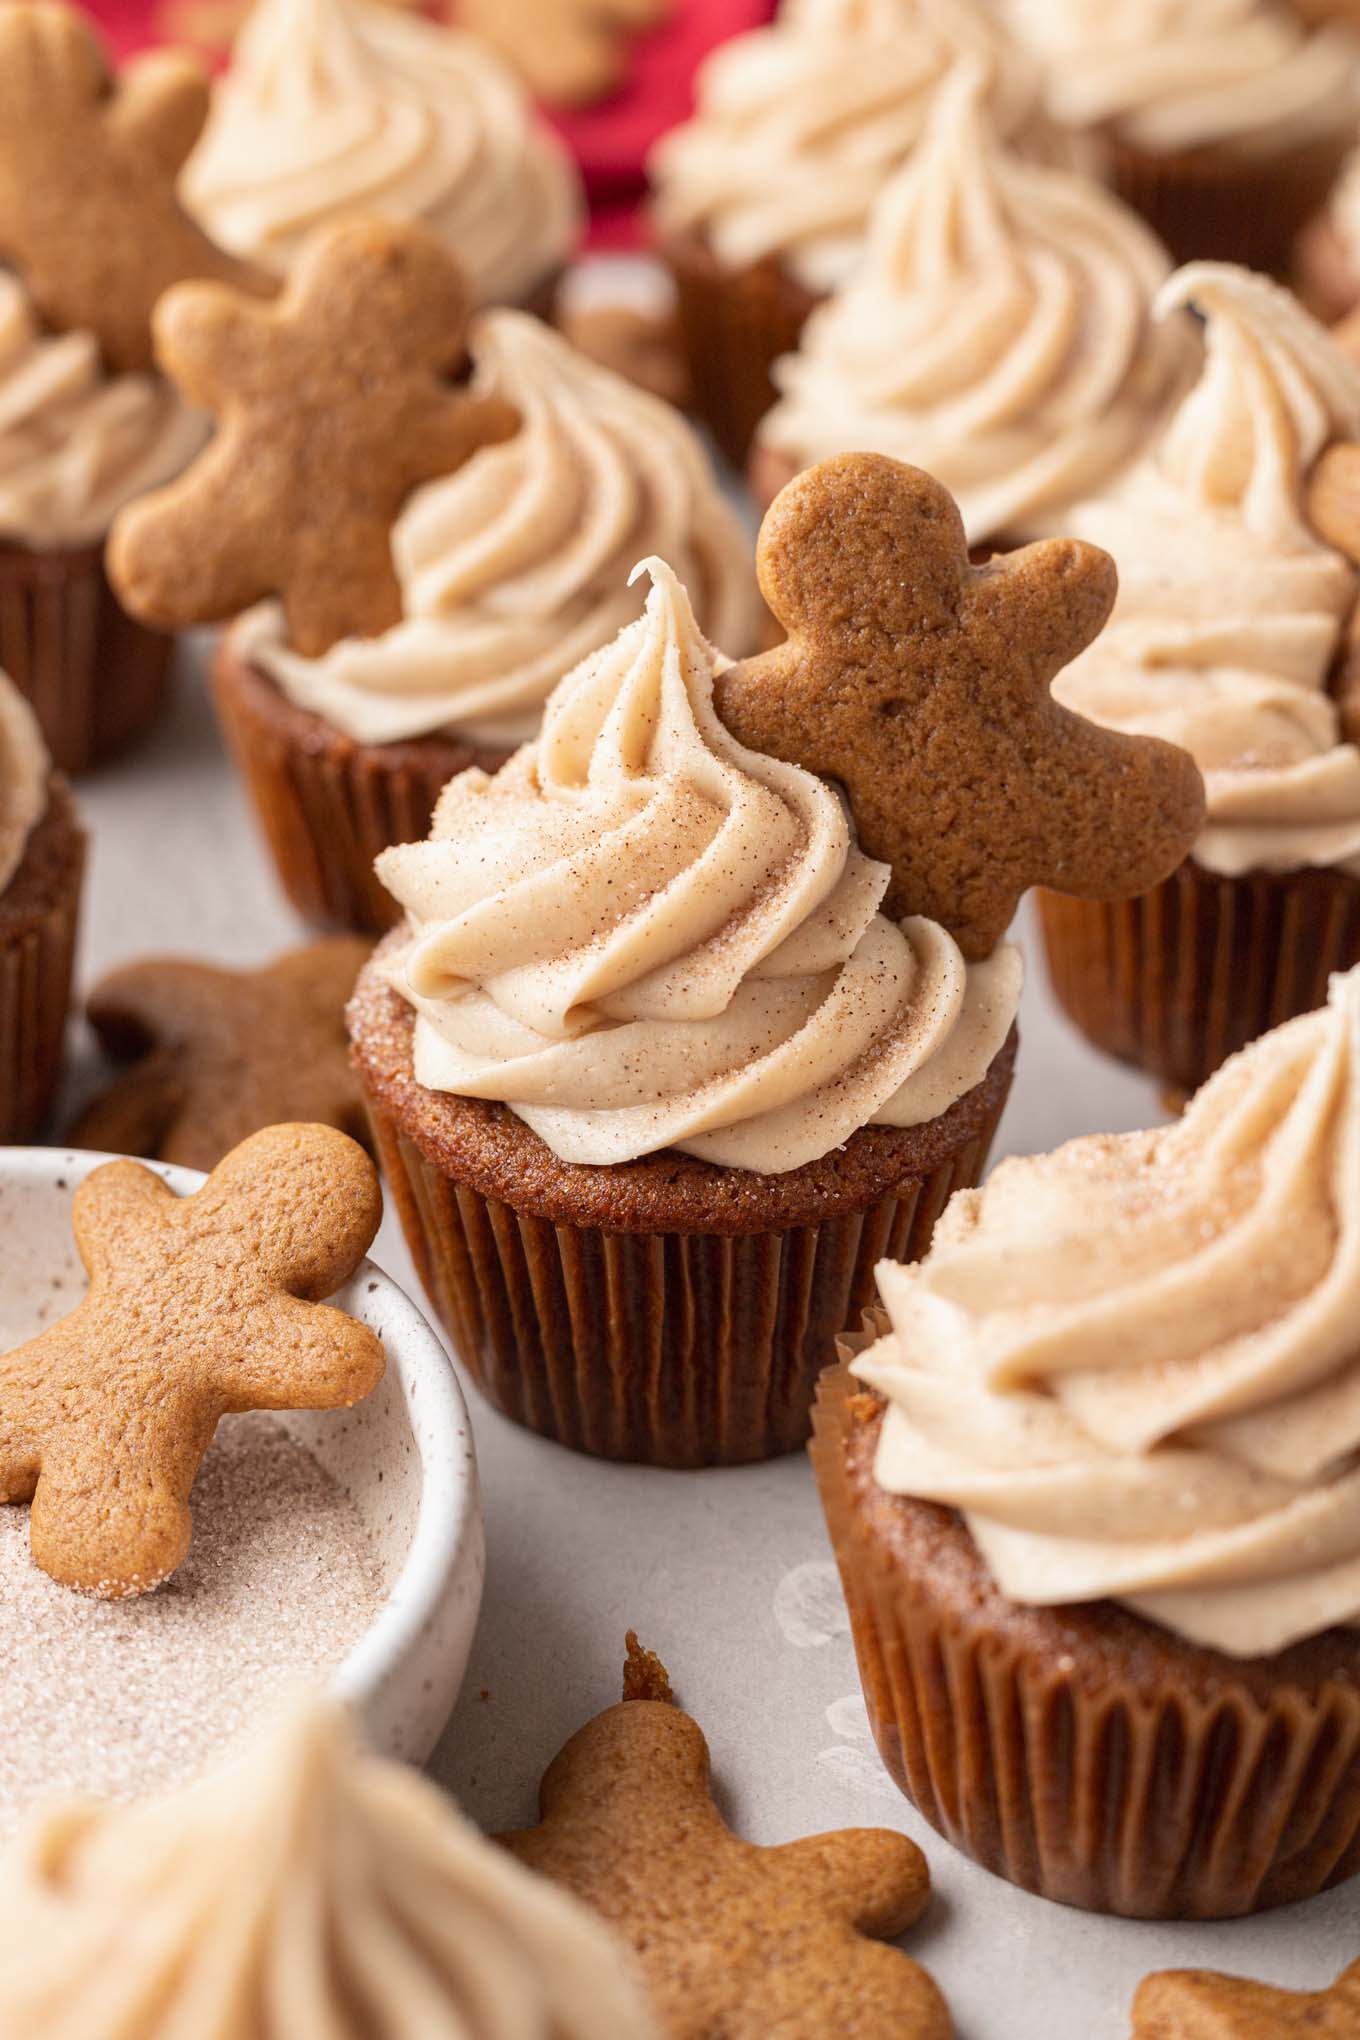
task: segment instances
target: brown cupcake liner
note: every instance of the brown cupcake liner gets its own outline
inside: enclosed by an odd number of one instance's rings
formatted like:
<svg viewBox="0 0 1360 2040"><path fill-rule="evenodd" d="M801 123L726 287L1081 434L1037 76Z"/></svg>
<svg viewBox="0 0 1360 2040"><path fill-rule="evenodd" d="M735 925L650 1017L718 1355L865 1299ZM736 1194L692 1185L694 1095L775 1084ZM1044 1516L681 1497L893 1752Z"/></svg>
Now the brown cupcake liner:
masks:
<svg viewBox="0 0 1360 2040"><path fill-rule="evenodd" d="M1310 1897L1360 1871L1360 1644L1340 1630L1272 1659L1239 1662L1188 1644L1108 1603L1058 1610L1016 1609L999 1595L960 1520L951 1512L864 1489L879 1404L842 1368L828 1370L819 1390L811 1455L850 1614L866 1705L879 1753L896 1783L941 1834L988 1869L1031 1892L1081 1908L1139 1918L1202 1920L1240 1916Z"/></svg>
<svg viewBox="0 0 1360 2040"><path fill-rule="evenodd" d="M1044 891L1038 900L1051 988L1066 1014L1093 1045L1187 1093L1194 1090L1234 1052L1283 1021L1325 1004L1329 975L1360 962L1360 879L1330 869L1220 877L1188 859L1162 886L1128 901L1089 903Z"/></svg>
<svg viewBox="0 0 1360 2040"><path fill-rule="evenodd" d="M229 632L221 641L214 665L213 688L219 721L244 780L283 889L297 910L315 925L378 935L395 925L401 912L373 872L374 859L386 848L426 837L437 798L450 778L473 764L494 772L509 754L508 748L472 746L439 736L385 745L360 744L316 715L290 702L274 682L240 655Z"/></svg>
<svg viewBox="0 0 1360 2040"><path fill-rule="evenodd" d="M660 249L675 283L677 322L696 411L728 458L739 468L745 465L757 424L776 399L770 373L774 361L796 348L804 323L820 299L770 261L742 271L725 270L698 236L670 238Z"/></svg>
<svg viewBox="0 0 1360 2040"><path fill-rule="evenodd" d="M1287 154L1257 156L1220 146L1167 154L1150 154L1111 137L1106 170L1117 191L1156 231L1178 264L1205 257L1242 264L1284 278L1289 274L1297 236L1326 200L1352 142L1348 131L1327 136Z"/></svg>
<svg viewBox="0 0 1360 2040"><path fill-rule="evenodd" d="M69 1009L86 845L69 792L61 778L53 778L48 813L31 837L21 866L0 898L0 1144L26 1143L39 1133L51 1109L62 1070L66 1022Z"/></svg>
<svg viewBox="0 0 1360 2040"><path fill-rule="evenodd" d="M11 544L0 546L0 664L32 704L55 767L70 774L81 774L129 747L153 725L167 692L174 641L137 623L124 612L105 579L102 546L91 546L59 552L39 552Z"/></svg>

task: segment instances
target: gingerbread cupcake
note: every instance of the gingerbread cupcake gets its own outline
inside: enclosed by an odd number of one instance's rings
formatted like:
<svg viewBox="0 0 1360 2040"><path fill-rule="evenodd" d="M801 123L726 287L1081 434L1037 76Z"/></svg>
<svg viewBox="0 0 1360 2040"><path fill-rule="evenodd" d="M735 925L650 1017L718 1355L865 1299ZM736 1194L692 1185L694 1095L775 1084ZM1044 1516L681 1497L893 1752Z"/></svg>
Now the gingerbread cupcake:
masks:
<svg viewBox="0 0 1360 2040"><path fill-rule="evenodd" d="M186 56L152 54L111 77L94 29L78 9L19 0L0 15L0 663L33 703L50 753L64 771L83 771L130 743L152 723L164 694L172 642L139 626L120 607L104 579L103 542L117 510L178 472L203 443L203 424L154 367L149 322L161 290L186 276L229 276L248 286L260 282L247 267L228 260L180 211L174 196L174 175L207 110L207 79Z"/></svg>
<svg viewBox="0 0 1360 2040"><path fill-rule="evenodd" d="M36 1136L52 1104L61 1070L85 855L85 840L66 781L54 773L33 709L12 682L0 672L0 1143L24 1143Z"/></svg>
<svg viewBox="0 0 1360 2040"><path fill-rule="evenodd" d="M1242 1914L1308 1897L1360 1870L1360 1379L1355 1336L1360 1285L1360 970L1334 979L1327 1007L1289 1022L1230 1061L1166 1130L1078 1140L1050 1155L1005 1161L984 1188L955 1198L920 1266L880 1268L881 1334L823 1383L812 1455L847 1596L873 1731L889 1771L931 1822L990 1869L1054 1900L1134 1916L1199 1919Z"/></svg>
<svg viewBox="0 0 1360 2040"><path fill-rule="evenodd" d="M1360 435L1360 371L1286 292L1266 280L1226 266L1198 265L1177 273L1160 302L1165 316L1193 303L1206 319L1202 374L1147 458L1105 495L1064 514L1062 527L1111 551L1119 568L1119 593L1110 626L1058 683L1063 701L1113 728L1161 735L1191 751L1205 772L1207 822L1183 867L1148 897L1100 907L1047 897L1041 903L1050 972L1060 1003L1094 1043L1185 1091L1194 1089L1228 1054L1285 1017L1322 1003L1330 973L1360 960L1360 758L1345 684L1357 591L1360 522L1345 502L1323 515L1319 493L1339 446Z"/></svg>
<svg viewBox="0 0 1360 2040"><path fill-rule="evenodd" d="M1151 304L1170 271L1169 257L1140 219L1112 194L1080 175L1023 162L990 132L983 71L961 62L938 89L918 151L885 187L872 216L865 255L849 282L810 317L797 351L774 365L780 399L758 427L750 471L757 495L767 502L799 468L837 452L861 447L915 461L954 492L972 543L1019 543L1041 520L1109 482L1147 442L1182 386L1194 357L1188 321L1153 321Z"/></svg>
<svg viewBox="0 0 1360 2040"><path fill-rule="evenodd" d="M1010 1083L1020 961L1001 940L1020 890L1040 876L1084 890L1116 891L1169 864L1197 829L1203 797L1190 760L1162 745L1114 739L1052 706L1046 682L1104 618L1113 585L1109 562L1091 549L1047 544L975 573L952 500L929 476L860 455L808 471L772 507L761 535L761 587L790 638L779 650L733 667L704 641L677 576L653 559L645 614L559 684L538 737L495 775L464 773L442 795L429 840L386 852L378 870L408 917L361 977L350 1028L384 1166L422 1277L470 1372L501 1410L581 1450L668 1465L756 1460L800 1443L835 1313L868 1301L876 1259L919 1255L947 1195L979 1174Z"/></svg>
<svg viewBox="0 0 1360 2040"><path fill-rule="evenodd" d="M663 139L651 160L656 237L677 286L679 321L697 408L732 461L745 463L755 425L774 400L770 366L794 347L810 311L850 276L863 250L869 217L882 186L917 148L935 88L961 57L976 63L985 73L989 115L999 133L1022 148L1048 152L1055 138L1040 114L1038 75L977 0L784 0L775 23L722 44L698 73L695 117Z"/></svg>
<svg viewBox="0 0 1360 2040"><path fill-rule="evenodd" d="M256 0L215 93L209 123L183 174L184 202L221 243L284 275L312 232L346 217L373 216L424 225L458 256L477 302L520 305L547 313L582 226L583 204L576 170L562 145L538 122L519 80L489 44L419 14L368 0Z"/></svg>
<svg viewBox="0 0 1360 2040"><path fill-rule="evenodd" d="M638 544L665 546L690 574L705 623L743 652L756 641L760 612L748 542L689 426L668 406L594 365L527 313L485 312L469 328L470 380L455 386L437 371L460 369L467 303L453 260L419 229L356 225L323 232L300 261L280 308L252 313L257 341L234 351L231 333L249 308L190 293L168 299L160 329L168 366L219 413L219 436L179 485L122 522L111 554L113 577L134 609L165 622L228 616L258 596L282 595L244 613L220 646L215 679L216 701L287 893L309 919L377 932L395 915L371 868L382 848L423 835L441 786L469 764L494 769L537 727L544 702L561 675L639 612L643 596L627 584ZM457 426L431 439L421 410L401 404L377 421L365 378L405 376L416 344L429 350L411 385ZM241 453L244 406L253 406L252 444L282 445L271 421L285 416L296 456L263 498L258 468ZM206 389L202 320L217 320ZM356 341L348 307L363 301L366 335ZM275 364L268 392L255 387L266 354ZM368 532L361 561L349 551L359 528ZM376 502L375 469L392 476Z"/></svg>
<svg viewBox="0 0 1360 2040"><path fill-rule="evenodd" d="M1091 138L1116 189L1147 218L1178 261L1218 257L1282 274L1288 269L1295 236L1322 204L1353 141L1360 107L1356 76L1360 39L1338 26L1313 27L1285 0L1146 0L1110 6L1095 0L1003 0L1002 17L1044 71L1048 107L1055 118Z"/></svg>

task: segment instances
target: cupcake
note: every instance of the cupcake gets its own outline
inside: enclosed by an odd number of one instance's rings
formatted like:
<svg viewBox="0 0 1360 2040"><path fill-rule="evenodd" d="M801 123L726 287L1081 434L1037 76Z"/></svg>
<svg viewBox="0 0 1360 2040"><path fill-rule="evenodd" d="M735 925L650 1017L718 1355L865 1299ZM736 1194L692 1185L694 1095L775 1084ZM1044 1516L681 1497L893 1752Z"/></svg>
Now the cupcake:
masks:
<svg viewBox="0 0 1360 2040"><path fill-rule="evenodd" d="M1298 294L1319 319L1330 325L1342 320L1360 303L1360 154L1352 153L1344 165L1326 206L1304 230L1296 246L1293 278Z"/></svg>
<svg viewBox="0 0 1360 2040"><path fill-rule="evenodd" d="M1286 0L1146 0L1113 6L1094 0L1003 0L1001 12L1013 33L1043 68L1051 115L1092 138L1118 191L1146 217L1179 262L1215 256L1283 274L1297 232L1324 201L1354 137L1360 106L1355 82L1360 40L1337 27L1310 28Z"/></svg>
<svg viewBox="0 0 1360 2040"><path fill-rule="evenodd" d="M233 2040L397 2040L398 2035L459 2035L461 2040L647 2040L655 2032L626 1950L587 1909L486 1842L434 1785L407 1768L362 1752L339 1712L300 1700L260 1736L247 1757L199 1782L125 1806L67 1801L36 1815L0 1859L0 2029L58 2040L150 2040L222 2032L230 2004Z"/></svg>
<svg viewBox="0 0 1360 2040"><path fill-rule="evenodd" d="M775 398L769 372L774 360L793 349L809 312L851 274L863 250L870 213L885 181L910 157L920 139L934 90L961 56L983 68L989 116L1000 134L1022 148L1051 147L1051 133L1038 113L1038 77L975 0L785 0L773 25L733 39L708 57L697 76L697 113L660 143L651 160L656 238L678 288L678 313L697 409L731 460L745 463L754 427Z"/></svg>
<svg viewBox="0 0 1360 2040"><path fill-rule="evenodd" d="M50 1109L61 1073L86 842L68 788L52 767L34 711L13 683L0 672L0 1144L24 1143L35 1137Z"/></svg>
<svg viewBox="0 0 1360 2040"><path fill-rule="evenodd" d="M1214 1919L1304 1899L1360 1870L1360 1382L1355 1337L1360 1281L1360 970L1335 978L1326 1007L1290 1021L1226 1063L1169 1129L1081 1139L1045 1156L1010 1160L950 1205L920 1266L880 1268L880 1333L823 1382L812 1455L848 1602L873 1733L890 1772L934 1826L996 1873L1063 1903L1147 1918Z"/></svg>
<svg viewBox="0 0 1360 2040"><path fill-rule="evenodd" d="M577 175L564 149L536 119L519 81L488 44L418 14L368 0L257 0L235 44L229 69L217 87L208 125L183 174L185 203L221 243L282 275L312 232L341 218L372 215L425 225L457 255L479 303L509 304L549 313L559 276L581 231L583 210Z"/></svg>
<svg viewBox="0 0 1360 2040"><path fill-rule="evenodd" d="M220 644L214 683L217 706L285 889L298 909L313 921L376 932L392 924L397 911L372 872L379 851L425 834L439 789L468 765L494 770L537 728L544 701L563 674L640 612L643 594L627 584L638 547L664 547L691 578L703 623L736 651L751 650L762 624L748 541L690 427L670 407L593 364L528 314L502 310L480 313L469 330L470 402L511 421L514 431L410 494L391 528L394 621L366 636L347 631L320 647L298 648L283 604L272 600L243 614ZM156 615L188 618L173 551L155 578ZM308 452L326 447L333 405L318 393L306 427ZM240 533L214 522L200 543L231 558ZM322 335L307 365L320 394L334 365ZM129 602L147 595L122 572L116 546L113 571ZM365 491L362 460L348 468L336 487ZM388 358L399 362L404 344L398 321L383 340ZM296 513L304 523L328 510L312 491ZM324 261L346 231L333 229L312 244ZM205 462L231 437L226 425Z"/></svg>
<svg viewBox="0 0 1360 2040"><path fill-rule="evenodd" d="M757 429L751 472L757 495L767 503L794 474L814 461L853 448L871 449L925 466L955 494L971 543L1015 543L1042 519L1108 483L1145 444L1182 385L1193 354L1188 321L1153 322L1150 307L1171 266L1155 236L1116 197L1082 176L1020 161L989 133L982 71L960 63L937 92L919 148L885 188L872 217L865 256L850 280L809 318L798 351L775 364L779 400Z"/></svg>
<svg viewBox="0 0 1360 2040"><path fill-rule="evenodd" d="M1229 1054L1279 1020L1322 1003L1330 973L1360 960L1360 750L1349 740L1335 686L1347 656L1358 585L1355 563L1320 536L1308 519L1308 483L1325 448L1360 436L1360 372L1287 293L1263 279L1226 266L1196 265L1176 274L1159 303L1167 317L1194 303L1206 318L1202 375L1147 458L1103 496L1062 514L1062 528L1108 549L1120 569L1114 617L1097 642L1062 675L1055 692L1071 707L1118 730L1165 736L1195 756L1207 783L1207 822L1184 866L1153 893L1115 905L1040 898L1050 973L1060 1004L1094 1044L1189 1092Z"/></svg>

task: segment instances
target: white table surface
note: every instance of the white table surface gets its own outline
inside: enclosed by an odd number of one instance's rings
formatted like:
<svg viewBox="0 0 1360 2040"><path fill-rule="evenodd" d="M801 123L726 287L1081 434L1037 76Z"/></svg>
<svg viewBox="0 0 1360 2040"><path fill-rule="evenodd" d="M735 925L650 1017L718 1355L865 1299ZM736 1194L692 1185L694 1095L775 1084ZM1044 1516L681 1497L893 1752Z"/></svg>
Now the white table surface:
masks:
<svg viewBox="0 0 1360 2040"><path fill-rule="evenodd" d="M765 1844L836 1826L882 1824L904 1829L926 1848L936 1891L929 1913L902 1944L931 1968L949 1999L961 2040L1128 2040L1130 1996L1143 1973L1164 1965L1232 1968L1296 1987L1318 1987L1360 1951L1360 1880L1308 1905L1243 1923L1174 1927L1100 1920L1021 1894L976 1868L936 1835L893 1787L869 1743L849 1634L810 1471L801 1455L752 1469L681 1473L613 1466L573 1455L502 1420L469 1388L486 1502L490 1562L483 1613L463 1696L430 1768L489 1829L532 1821L539 1773L573 1730L618 1697L624 1633L631 1626L667 1663L679 1697L708 1733L723 1808L742 1833ZM150 745L78 788L94 842L80 963L83 983L117 961L166 950L236 964L260 962L305 934L279 893L215 731L192 655L184 658L172 711ZM1085 1131L1149 1125L1160 1113L1154 1087L1092 1053L1055 1013L1032 948L1017 1078L997 1153L1032 1151ZM389 1219L374 1256L418 1296L407 1251Z"/></svg>

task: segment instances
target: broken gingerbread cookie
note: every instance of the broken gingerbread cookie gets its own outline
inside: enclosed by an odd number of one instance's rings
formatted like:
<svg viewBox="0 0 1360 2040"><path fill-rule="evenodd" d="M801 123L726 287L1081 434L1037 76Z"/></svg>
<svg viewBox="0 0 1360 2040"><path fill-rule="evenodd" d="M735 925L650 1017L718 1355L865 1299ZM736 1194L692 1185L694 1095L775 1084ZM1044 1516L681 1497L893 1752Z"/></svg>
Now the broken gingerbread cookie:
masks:
<svg viewBox="0 0 1360 2040"><path fill-rule="evenodd" d="M904 1835L881 1829L844 1830L770 1848L746 1843L729 1830L711 1797L709 1748L697 1724L671 1700L664 1667L629 1634L625 1697L569 1740L542 1778L540 1826L498 1838L517 1858L593 1906L634 1947L662 2027L671 2040L762 2040L773 2031L786 2040L822 2040L834 2033L859 2040L946 2040L953 2028L943 1998L923 1968L886 1945L918 1919L929 1897L929 1875L922 1853Z"/></svg>
<svg viewBox="0 0 1360 2040"><path fill-rule="evenodd" d="M1360 2031L1360 1963L1348 1965L1329 1988L1303 1993L1207 1971L1193 1970L1161 1972L1145 1978L1134 1999L1132 2040L1294 2040L1353 2040Z"/></svg>
<svg viewBox="0 0 1360 2040"><path fill-rule="evenodd" d="M933 477L883 456L850 453L817 464L784 488L761 525L758 562L762 591L788 642L731 668L716 681L715 702L726 728L742 743L835 780L846 790L862 849L892 868L886 909L897 916L924 915L946 926L969 959L985 957L1003 935L1025 890L1040 885L1082 897L1122 897L1142 892L1168 876L1188 852L1204 821L1201 775L1186 753L1162 741L1113 733L1058 705L1049 693L1053 678L1100 632L1115 599L1115 564L1099 547L1051 539L974 566L954 499Z"/></svg>

